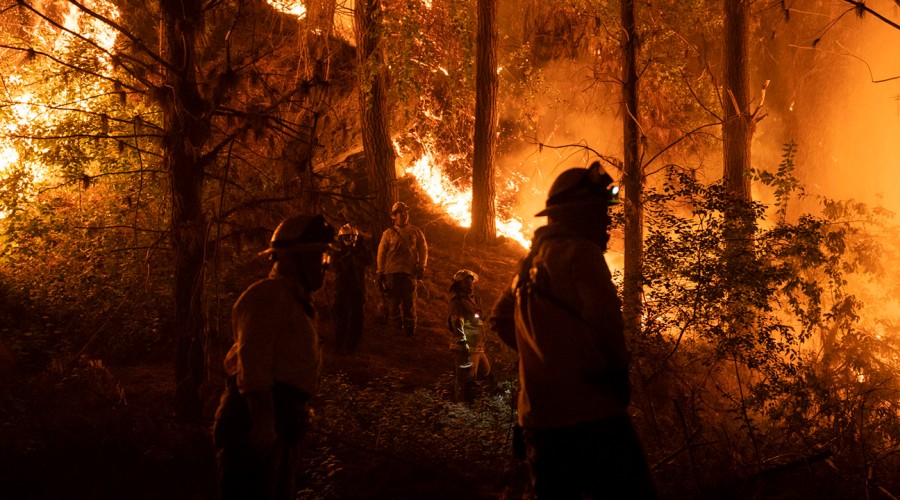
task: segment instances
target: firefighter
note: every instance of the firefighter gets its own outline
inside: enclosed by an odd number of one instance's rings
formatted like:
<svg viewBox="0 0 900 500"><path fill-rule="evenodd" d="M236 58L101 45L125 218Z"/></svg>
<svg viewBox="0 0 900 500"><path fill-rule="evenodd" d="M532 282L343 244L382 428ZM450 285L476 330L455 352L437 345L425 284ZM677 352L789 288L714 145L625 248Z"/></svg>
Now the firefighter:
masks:
<svg viewBox="0 0 900 500"><path fill-rule="evenodd" d="M365 268L373 264L374 260L371 252L368 248L364 239L360 237L358 229L346 223L338 231L338 249L331 255L331 268L334 272L335 294L333 309L333 316L335 324L335 335L338 352L342 354L353 354L359 345L363 330L366 293Z"/></svg>
<svg viewBox="0 0 900 500"><path fill-rule="evenodd" d="M424 234L419 228L409 223L409 209L404 202L396 202L391 209L392 227L383 232L377 251L377 277L378 287L385 293L388 321L403 332L408 337L414 336L416 327L416 294L418 281L423 279L428 257L428 248Z"/></svg>
<svg viewBox="0 0 900 500"><path fill-rule="evenodd" d="M268 249L260 253L269 257L273 264L268 277L249 286L237 300L232 309L232 326L235 342L225 357L224 366L228 381L215 417L214 434L220 473L220 493L222 499L294 499L296 493L294 485L299 445L307 430L309 418L308 401L317 388L321 362L311 294L322 286L335 231L321 215L288 217L275 229Z"/></svg>
<svg viewBox="0 0 900 500"><path fill-rule="evenodd" d="M491 323L503 342L518 351L520 386L517 412L536 498L656 498L644 453L627 411L631 391L628 375L630 359L624 336L620 302L605 257L611 222L609 206L618 203L618 188L612 185L612 179L596 161L588 168L573 168L560 173L551 186L544 210L536 216L548 216L548 224L536 230L531 248L511 286L501 294L491 314Z"/></svg>
<svg viewBox="0 0 900 500"><path fill-rule="evenodd" d="M451 335L451 343L450 348L454 362L454 401L471 403L474 399L475 383L482 381L491 382L491 366L485 354L485 337L482 325L482 310L475 296L475 282L479 281L477 274L467 269L461 269L454 274L450 288L451 295L448 312L448 325Z"/></svg>

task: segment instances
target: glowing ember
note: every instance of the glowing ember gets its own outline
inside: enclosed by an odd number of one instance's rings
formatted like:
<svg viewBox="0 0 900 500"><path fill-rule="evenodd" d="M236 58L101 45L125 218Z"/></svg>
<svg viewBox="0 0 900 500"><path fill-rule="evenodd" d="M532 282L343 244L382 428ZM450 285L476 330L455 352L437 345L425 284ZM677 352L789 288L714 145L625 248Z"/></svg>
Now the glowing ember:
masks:
<svg viewBox="0 0 900 500"><path fill-rule="evenodd" d="M422 190L454 220L462 227L471 227L471 217L472 192L470 188L464 189L459 188L453 181L446 177L436 161L432 152L425 146L425 152L419 159L411 163L407 168L405 173L414 176ZM522 220L515 217L504 219L497 217L495 222L498 234L516 241L525 248L530 248L530 240L523 235L524 225Z"/></svg>
<svg viewBox="0 0 900 500"><path fill-rule="evenodd" d="M299 18L305 18L307 10L304 2L295 2L279 0L267 0L267 3L281 12L293 15Z"/></svg>

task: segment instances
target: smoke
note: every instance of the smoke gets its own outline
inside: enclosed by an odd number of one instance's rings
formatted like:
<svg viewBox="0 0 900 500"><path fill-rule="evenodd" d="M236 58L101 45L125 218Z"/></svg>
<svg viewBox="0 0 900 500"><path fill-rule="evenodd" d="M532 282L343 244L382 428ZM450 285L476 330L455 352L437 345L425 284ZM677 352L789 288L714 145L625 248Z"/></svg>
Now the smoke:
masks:
<svg viewBox="0 0 900 500"><path fill-rule="evenodd" d="M768 115L758 126L753 146L753 165L759 168L774 168L780 160L780 146L792 140L798 144L797 176L805 184L808 193L835 199L851 198L872 205L880 205L893 211L900 211L900 182L896 173L900 159L900 79L889 79L900 77L900 32L869 15L860 19L852 15L845 16L824 33L823 28L845 10L846 4L825 12L817 2L798 2L790 21L779 23L759 54L758 72L754 77L757 85L766 80L770 83L764 110ZM882 2L883 13L896 17L897 9Z"/></svg>
<svg viewBox="0 0 900 500"><path fill-rule="evenodd" d="M522 113L530 118L528 125L511 132L502 128L499 160L497 171L499 199L508 198L514 212L524 221L527 238L533 230L543 224L546 219L533 216L544 208L547 191L558 174L570 168L587 166L598 158L594 151L602 155L621 158L622 144L622 124L618 112L620 91L618 86L598 83L591 72L583 66L567 61L558 61L541 68L541 87L530 100L524 102L521 95L510 95L500 107L508 113ZM605 163L604 167L617 182L622 173ZM512 184L503 185L503 179L512 180Z"/></svg>

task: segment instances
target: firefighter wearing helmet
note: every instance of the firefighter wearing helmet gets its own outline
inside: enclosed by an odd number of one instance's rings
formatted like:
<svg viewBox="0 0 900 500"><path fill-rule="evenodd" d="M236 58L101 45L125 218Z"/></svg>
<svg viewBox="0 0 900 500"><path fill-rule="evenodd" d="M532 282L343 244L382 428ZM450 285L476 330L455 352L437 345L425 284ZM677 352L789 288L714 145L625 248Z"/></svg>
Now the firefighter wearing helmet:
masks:
<svg viewBox="0 0 900 500"><path fill-rule="evenodd" d="M454 401L472 403L475 396L475 390L477 382L486 382L491 386L492 378L490 364L485 354L485 339L481 308L475 295L475 284L478 280L478 275L471 270L461 269L454 274L450 288L451 295L448 311L448 326L451 336L450 349L452 354L454 370Z"/></svg>
<svg viewBox="0 0 900 500"><path fill-rule="evenodd" d="M544 210L536 215L548 217L548 224L536 230L530 253L526 256L511 286L501 294L491 314L491 323L503 342L518 351L520 384L518 415L535 493L538 498L655 498L656 494L643 451L627 411L631 392L628 375L630 357L625 344L621 306L604 254L608 244L611 221L609 207L618 203L618 189L597 161L586 168L572 168L561 173L551 185Z"/></svg>
<svg viewBox="0 0 900 500"><path fill-rule="evenodd" d="M378 248L376 263L377 282L384 298L386 320L393 326L402 331L405 336L410 337L414 335L416 327L416 293L419 280L423 279L428 257L428 248L424 233L417 227L409 223L409 209L405 203L396 201L391 210L392 226L383 232Z"/></svg>
<svg viewBox="0 0 900 500"><path fill-rule="evenodd" d="M309 416L308 401L316 390L321 363L311 295L322 286L335 231L321 215L289 217L275 229L268 248L260 253L274 262L268 277L249 286L237 300L232 309L232 329L235 341L223 362L228 381L215 417L214 434L220 471L221 498L265 498L294 499L294 482L297 471L297 449L307 429Z"/></svg>
<svg viewBox="0 0 900 500"><path fill-rule="evenodd" d="M358 228L345 224L339 229L337 249L331 255L331 268L334 274L335 295L332 312L335 325L335 337L338 354L353 354L358 347L363 332L366 297L366 289L365 268L374 264L374 258L365 238L361 237Z"/></svg>

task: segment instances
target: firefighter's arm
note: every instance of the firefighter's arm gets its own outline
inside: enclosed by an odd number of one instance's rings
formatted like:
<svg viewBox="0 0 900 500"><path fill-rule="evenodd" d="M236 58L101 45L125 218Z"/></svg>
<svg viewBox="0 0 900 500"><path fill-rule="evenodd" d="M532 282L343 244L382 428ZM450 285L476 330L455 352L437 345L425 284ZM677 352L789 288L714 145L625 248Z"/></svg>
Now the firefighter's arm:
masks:
<svg viewBox="0 0 900 500"><path fill-rule="evenodd" d="M467 348L468 347L466 333L465 335L464 320L462 317L457 316L455 317L451 317L451 324L453 328L452 332L458 344Z"/></svg>
<svg viewBox="0 0 900 500"><path fill-rule="evenodd" d="M389 236L389 231L385 231L382 235L376 253L376 282L379 289L382 293L386 291L385 268L386 258L389 244L388 240Z"/></svg>
<svg viewBox="0 0 900 500"><path fill-rule="evenodd" d="M501 294L494 306L490 314L489 323L490 327L498 336L503 343L517 351L514 314L515 314L515 295L511 286Z"/></svg>
<svg viewBox="0 0 900 500"><path fill-rule="evenodd" d="M388 240L389 238L390 230L383 233L377 249L376 262L376 272L379 276L384 275L386 260L389 244Z"/></svg>
<svg viewBox="0 0 900 500"><path fill-rule="evenodd" d="M425 237L424 233L420 230L418 230L418 237L416 238L417 254L417 263L423 270L427 267L428 255L428 246Z"/></svg>

